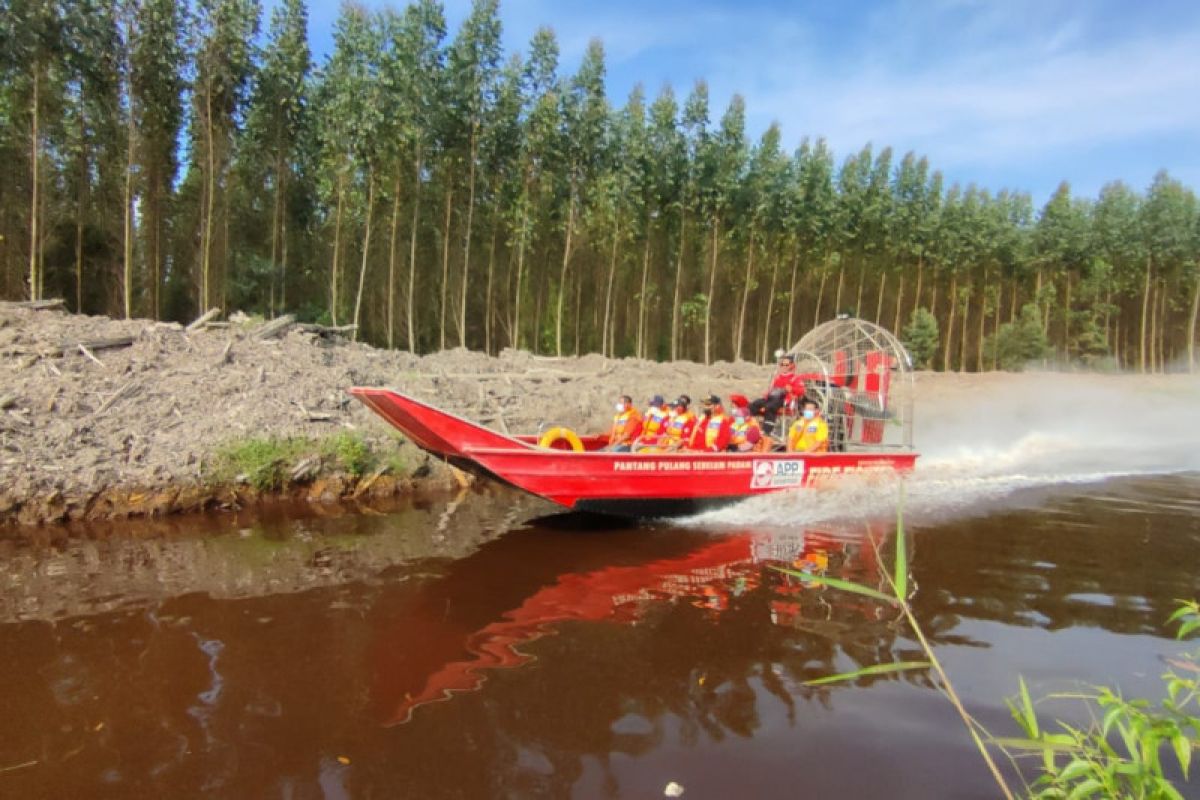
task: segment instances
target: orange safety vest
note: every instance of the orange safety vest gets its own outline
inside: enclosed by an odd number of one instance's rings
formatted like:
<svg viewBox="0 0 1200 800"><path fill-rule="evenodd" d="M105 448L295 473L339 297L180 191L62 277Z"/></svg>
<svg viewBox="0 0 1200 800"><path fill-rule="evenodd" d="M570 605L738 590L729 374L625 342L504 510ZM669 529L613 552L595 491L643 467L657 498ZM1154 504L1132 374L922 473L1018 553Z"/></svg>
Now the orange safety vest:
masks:
<svg viewBox="0 0 1200 800"><path fill-rule="evenodd" d="M761 428L756 420L753 417L747 416L740 419L736 417L732 426L732 430L730 444L736 447L749 443L749 431L754 430L759 431L761 442Z"/></svg>
<svg viewBox="0 0 1200 800"><path fill-rule="evenodd" d="M690 411L686 411L681 414L672 413L668 422L662 438L663 444L685 444L689 438L696 421L695 415Z"/></svg>
<svg viewBox="0 0 1200 800"><path fill-rule="evenodd" d="M645 413L643 420L643 427L640 441L651 444L656 443L663 433L670 416L664 409L652 406Z"/></svg>
<svg viewBox="0 0 1200 800"><path fill-rule="evenodd" d="M724 413L711 415L705 424L703 438L703 449L708 451L719 450L723 451L728 442L730 427L729 419Z"/></svg>
<svg viewBox="0 0 1200 800"><path fill-rule="evenodd" d="M637 436L641 429L642 418L636 408L631 407L614 416L613 425L609 437L609 444L615 444L630 441Z"/></svg>
<svg viewBox="0 0 1200 800"><path fill-rule="evenodd" d="M792 424L789 433L788 450L794 452L828 452L828 425L821 417L815 417L811 420L800 418Z"/></svg>

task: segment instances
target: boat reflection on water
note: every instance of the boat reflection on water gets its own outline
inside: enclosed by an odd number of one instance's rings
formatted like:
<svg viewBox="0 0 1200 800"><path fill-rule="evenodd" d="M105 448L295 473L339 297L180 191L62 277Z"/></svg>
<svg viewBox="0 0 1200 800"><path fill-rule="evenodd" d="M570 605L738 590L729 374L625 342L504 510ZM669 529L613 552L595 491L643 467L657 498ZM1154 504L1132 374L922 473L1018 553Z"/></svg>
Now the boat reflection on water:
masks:
<svg viewBox="0 0 1200 800"><path fill-rule="evenodd" d="M374 609L379 636L375 647L373 704L383 725L408 723L417 708L483 688L490 670L518 668L534 658L521 648L574 622L637 625L662 605L686 603L719 617L745 595L766 591L771 624L836 639L847 613L858 622L882 620L891 611L862 597L836 593L837 620L832 613L835 602L820 582L804 581L771 568L786 567L818 575L826 574L879 586L878 552L892 529L882 523L843 530L828 528L755 530L719 534L673 530L662 538L639 530L626 547L614 547L613 538L633 535L627 531L598 532L550 530L559 520L547 517L484 546L479 553L451 564L445 576L393 603L385 597Z"/></svg>

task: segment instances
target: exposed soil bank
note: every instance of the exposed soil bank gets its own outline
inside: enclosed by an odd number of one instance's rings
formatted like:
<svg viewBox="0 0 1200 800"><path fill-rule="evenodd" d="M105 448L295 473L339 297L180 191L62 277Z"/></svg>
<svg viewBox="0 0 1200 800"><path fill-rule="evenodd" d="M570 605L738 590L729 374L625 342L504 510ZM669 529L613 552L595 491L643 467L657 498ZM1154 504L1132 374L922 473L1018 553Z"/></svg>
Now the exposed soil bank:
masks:
<svg viewBox="0 0 1200 800"><path fill-rule="evenodd" d="M721 362L708 367L691 362L662 363L591 356L557 359L508 350L495 357L459 349L423 356L377 349L296 326L273 338L261 337L261 322L242 321L187 330L174 323L116 320L0 305L0 527L146 516L247 507L267 497L333 503L347 498L374 502L399 495L458 487L454 472L406 442L344 391L352 385L389 385L502 431L533 432L543 425L565 425L580 431L606 430L617 394L630 393L641 406L652 394L760 393L769 379L772 366ZM917 374L917 448L926 450L936 438L950 438L968 447L1002 415L1014 417L1017 432L1050 404L1072 419L1083 406L1094 406L1100 420L1120 417L1116 402L1134 387L1176 398L1186 410L1174 413L1170 427L1177 435L1200 426L1190 400L1200 397L1196 377L1025 373ZM266 483L226 462L231 446L266 439L291 442L288 458ZM350 459L335 455L344 440L362 451Z"/></svg>

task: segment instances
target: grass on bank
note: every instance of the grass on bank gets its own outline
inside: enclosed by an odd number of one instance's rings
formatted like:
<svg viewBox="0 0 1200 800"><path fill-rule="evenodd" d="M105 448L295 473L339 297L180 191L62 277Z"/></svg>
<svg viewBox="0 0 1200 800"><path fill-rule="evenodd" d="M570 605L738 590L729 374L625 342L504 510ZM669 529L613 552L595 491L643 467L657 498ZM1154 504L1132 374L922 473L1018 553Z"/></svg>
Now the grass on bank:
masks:
<svg viewBox="0 0 1200 800"><path fill-rule="evenodd" d="M206 480L214 484L247 483L262 492L278 490L292 482L294 471L307 461L310 468L303 471L309 475L324 473L340 473L359 478L381 469L395 475L407 474L408 465L395 446L386 447L386 452L377 452L362 434L351 431L342 431L327 437L258 437L226 444L220 447L204 470Z"/></svg>
<svg viewBox="0 0 1200 800"><path fill-rule="evenodd" d="M949 676L937 658L909 603L909 562L902 515L903 493L897 515L895 555L890 571L871 538L887 593L862 584L777 566L775 570L838 590L869 597L897 608L912 631L927 660L879 664L806 682L810 685L824 685L895 672L930 669L937 675L937 688L956 709L1003 797L1012 800L1017 796L990 752L995 749L1013 765L1024 786L1023 796L1040 800L1090 798L1184 799L1164 772L1162 752L1169 749L1188 783L1193 752L1200 748L1200 649L1167 661L1170 667L1162 676L1166 696L1156 703L1142 698L1127 699L1109 686L1093 686L1086 692L1050 695L1046 700L1067 698L1083 702L1092 723L1081 728L1056 719L1050 726L1039 720L1032 700L1023 678L1019 678L1019 696L1006 701L1023 737L995 738L965 708ZM1179 600L1177 609L1167 622L1177 624L1176 639L1183 640L1200 630L1200 602ZM1022 755L1040 757L1035 778L1030 783L1017 759Z"/></svg>

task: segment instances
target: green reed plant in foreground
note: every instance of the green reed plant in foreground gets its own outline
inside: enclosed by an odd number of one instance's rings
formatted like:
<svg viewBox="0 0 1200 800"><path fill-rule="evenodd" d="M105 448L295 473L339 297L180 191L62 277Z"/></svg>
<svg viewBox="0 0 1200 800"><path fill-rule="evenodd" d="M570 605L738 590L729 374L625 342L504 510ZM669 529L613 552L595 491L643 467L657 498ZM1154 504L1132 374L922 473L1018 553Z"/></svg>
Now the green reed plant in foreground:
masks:
<svg viewBox="0 0 1200 800"><path fill-rule="evenodd" d="M938 688L956 709L1004 797L1012 800L1014 794L989 751L988 744L995 746L1015 765L1012 750L1041 752L1041 775L1024 789L1030 797L1075 799L1092 797L1183 798L1163 774L1160 756L1161 745L1169 743L1187 780L1192 755L1200 738L1200 652L1169 661L1171 668L1162 676L1169 696L1155 709L1144 699L1127 700L1109 687L1098 687L1090 694L1054 695L1050 698L1072 697L1082 699L1101 715L1088 728L1076 728L1058 720L1056 732L1047 731L1039 723L1025 683L1021 678L1019 699L1007 701L1026 738L997 739L968 713L915 617L909 602L909 567L902 513L898 508L894 566L890 572L877 560L890 593L854 582L776 566L776 570L800 579L865 596L899 608L928 660L879 664L806 682L810 685L822 685L882 674L930 668L938 678ZM1180 624L1176 637L1181 639L1200 629L1200 609L1196 601L1184 601L1168 621ZM870 538L871 545L878 551L878 544Z"/></svg>
<svg viewBox="0 0 1200 800"><path fill-rule="evenodd" d="M1169 746L1179 764L1184 780L1188 780L1193 751L1200 747L1200 650L1167 659L1169 669L1161 676L1167 695L1155 706L1145 699L1126 699L1117 691L1105 686L1093 687L1091 692L1050 695L1047 699L1076 699L1085 703L1092 719L1085 728L1056 721L1054 730L1046 730L1039 721L1024 681L1020 681L1020 695L1008 702L1012 714L1027 738L999 741L1005 747L1042 752L1041 774L1029 791L1034 798L1083 798L1092 797L1183 798L1164 773L1161 755L1165 744ZM1200 628L1200 605L1194 601L1181 601L1168 621L1179 625L1175 638L1184 639Z"/></svg>

